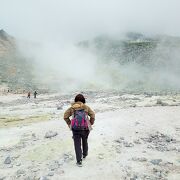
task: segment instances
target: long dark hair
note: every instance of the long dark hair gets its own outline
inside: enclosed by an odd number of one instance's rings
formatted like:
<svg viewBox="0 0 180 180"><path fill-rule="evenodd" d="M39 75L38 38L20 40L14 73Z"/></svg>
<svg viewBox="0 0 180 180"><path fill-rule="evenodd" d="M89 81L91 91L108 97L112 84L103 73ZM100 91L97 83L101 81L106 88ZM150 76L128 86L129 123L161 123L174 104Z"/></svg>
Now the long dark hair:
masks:
<svg viewBox="0 0 180 180"><path fill-rule="evenodd" d="M74 100L76 102L81 101L79 102L86 103L84 96L82 94L78 94L78 96L77 94Z"/></svg>

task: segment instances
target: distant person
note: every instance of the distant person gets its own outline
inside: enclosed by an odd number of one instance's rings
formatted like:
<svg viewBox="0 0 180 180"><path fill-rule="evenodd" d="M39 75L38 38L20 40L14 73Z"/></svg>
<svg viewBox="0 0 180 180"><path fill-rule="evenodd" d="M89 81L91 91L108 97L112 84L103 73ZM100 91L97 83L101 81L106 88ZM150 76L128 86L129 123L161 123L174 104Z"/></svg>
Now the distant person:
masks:
<svg viewBox="0 0 180 180"><path fill-rule="evenodd" d="M34 98L36 98L37 92L35 90L34 94Z"/></svg>
<svg viewBox="0 0 180 180"><path fill-rule="evenodd" d="M30 98L30 92L28 92L27 98Z"/></svg>
<svg viewBox="0 0 180 180"><path fill-rule="evenodd" d="M94 123L95 118L95 114L91 109L91 108L86 105L84 96L82 94L78 94L75 98L70 108L68 108L64 114L64 119L69 127L72 131L73 135L74 145L76 156L77 163L76 164L81 167L82 165L82 158L85 159L88 154L88 136L92 128L91 127ZM70 116L72 116L72 118L70 121ZM89 119L88 115L89 117L90 115L90 121ZM81 144L82 141L82 146Z"/></svg>

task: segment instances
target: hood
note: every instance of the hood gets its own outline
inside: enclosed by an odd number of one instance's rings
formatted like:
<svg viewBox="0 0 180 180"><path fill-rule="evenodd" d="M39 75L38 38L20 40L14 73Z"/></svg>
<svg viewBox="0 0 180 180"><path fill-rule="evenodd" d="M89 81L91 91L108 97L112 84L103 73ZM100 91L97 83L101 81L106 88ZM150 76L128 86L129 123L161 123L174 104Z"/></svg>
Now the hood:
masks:
<svg viewBox="0 0 180 180"><path fill-rule="evenodd" d="M85 105L81 102L74 102L76 103L72 103L71 107L76 110L85 109Z"/></svg>

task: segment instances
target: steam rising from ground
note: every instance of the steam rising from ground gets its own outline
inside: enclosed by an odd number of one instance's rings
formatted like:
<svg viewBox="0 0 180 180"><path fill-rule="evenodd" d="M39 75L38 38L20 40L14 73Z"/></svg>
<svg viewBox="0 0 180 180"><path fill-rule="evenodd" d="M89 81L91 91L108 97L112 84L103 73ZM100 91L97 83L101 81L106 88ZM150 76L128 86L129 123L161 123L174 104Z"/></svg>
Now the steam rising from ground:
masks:
<svg viewBox="0 0 180 180"><path fill-rule="evenodd" d="M115 84L114 82L120 78L114 76L119 72L119 65L114 62L108 63L99 61L96 55L90 52L85 51L82 49L72 44L62 48L60 48L57 44L45 45L35 48L31 47L31 52L25 50L24 45L22 51L26 57L30 58L34 66L33 73L39 87L40 83L45 89L48 88L52 90L58 90L68 92L66 91L83 90L93 90L114 89L121 86ZM112 78L118 78L118 79L114 79ZM22 49L22 46L19 47Z"/></svg>
<svg viewBox="0 0 180 180"><path fill-rule="evenodd" d="M63 47L59 46L59 44L44 44L35 48L31 47L31 53L25 50L23 45L23 51L25 56L29 56L34 66L33 72L37 82L37 86L44 86L52 90L59 90L64 92L78 90L115 90L143 92L179 91L180 89L180 59L180 54L179 42L171 45L167 44L167 42L162 39L151 53L149 59L142 59L143 63L135 60L123 63L117 61L112 58L105 59L97 54L97 52L82 48L77 45L67 44ZM120 61L126 58L122 55L119 56Z"/></svg>
<svg viewBox="0 0 180 180"><path fill-rule="evenodd" d="M60 47L59 44L43 44L43 46L36 46L36 48L31 47L31 52L25 50L24 46L22 51L26 57L30 56L29 57L34 65L33 73L38 85L39 84L46 85L43 87L53 90L69 91L78 89L82 89L86 88L90 85L95 83L97 63L96 58L93 54L83 51L75 46L73 45L68 45L65 47ZM22 44L20 44L20 48L22 49Z"/></svg>

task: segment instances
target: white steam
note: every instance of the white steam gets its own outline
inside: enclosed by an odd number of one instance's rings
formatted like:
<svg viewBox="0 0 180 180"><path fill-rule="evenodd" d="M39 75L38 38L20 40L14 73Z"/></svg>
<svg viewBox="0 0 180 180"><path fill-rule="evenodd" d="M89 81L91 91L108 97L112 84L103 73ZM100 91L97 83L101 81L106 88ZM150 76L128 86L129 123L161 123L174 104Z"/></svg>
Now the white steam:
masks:
<svg viewBox="0 0 180 180"><path fill-rule="evenodd" d="M51 45L47 44L43 44L43 46L39 46L36 48L31 47L31 52L25 49L24 44L20 44L21 53L22 51L25 57L30 57L34 67L33 72L34 76L37 80L37 83L44 84L46 89L47 88L54 90L68 91L82 89L89 87L96 83L96 76L97 64L96 57L92 54L81 50L73 45L69 45L65 47L61 47L56 44Z"/></svg>
<svg viewBox="0 0 180 180"><path fill-rule="evenodd" d="M24 55L30 59L34 67L33 72L37 82L37 86L46 88L53 90L63 91L86 90L112 90L135 91L176 91L180 90L180 78L179 80L180 72L180 54L179 47L175 47L176 44L166 46L166 42L161 41L151 54L150 61L143 64L133 61L122 64L111 59L106 60L99 58L95 52L89 51L72 44L67 44L63 47L55 43L32 46L25 48L24 44L20 46ZM126 57L120 56L121 60Z"/></svg>

